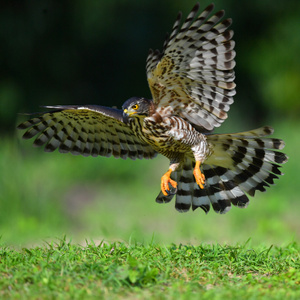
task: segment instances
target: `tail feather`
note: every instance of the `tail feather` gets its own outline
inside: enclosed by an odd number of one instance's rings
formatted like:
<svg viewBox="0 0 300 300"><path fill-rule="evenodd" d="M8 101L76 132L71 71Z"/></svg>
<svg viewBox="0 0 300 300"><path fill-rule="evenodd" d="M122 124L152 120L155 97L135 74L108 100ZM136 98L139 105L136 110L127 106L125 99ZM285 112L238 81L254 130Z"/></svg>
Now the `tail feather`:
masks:
<svg viewBox="0 0 300 300"><path fill-rule="evenodd" d="M200 207L206 213L208 213L210 210L210 203L211 203L210 199L207 195L206 190L200 189L196 182L194 181L193 197L191 201L192 201L192 209L194 210Z"/></svg>
<svg viewBox="0 0 300 300"><path fill-rule="evenodd" d="M283 153L276 150L284 148L284 143L282 140L263 137L273 133L273 129L269 127L264 127L251 131L233 134L208 135L207 140L211 147L213 154L202 164L202 170L206 179L204 189L200 189L196 183L193 175L194 161L187 156L182 166L171 174L178 184L176 196L175 208L182 212L188 211L190 207L194 210L200 207L207 213L210 209L210 204L217 213L225 213L231 209L231 204L241 208L247 207L249 200L245 193L253 197L256 191L266 191L266 187L274 184L274 179L278 179L281 174L280 168L289 158ZM174 195L164 196L161 192L156 201L160 203L170 201Z"/></svg>
<svg viewBox="0 0 300 300"><path fill-rule="evenodd" d="M206 177L207 184L215 186L215 188L220 190L226 192L228 199L230 199L233 205L240 207L246 207L250 201L247 197L237 184L227 175L229 170L225 168L207 165L203 165L203 171ZM217 212L222 212L222 210L217 210ZM218 200L222 201L222 197Z"/></svg>
<svg viewBox="0 0 300 300"><path fill-rule="evenodd" d="M181 212L185 212L189 210L192 204L191 198L192 200L193 196L194 184L193 175L193 170L191 167L191 162L187 163L185 163L182 167L181 172L176 172L177 179L176 177L176 179L178 183L177 190L175 206L176 209Z"/></svg>

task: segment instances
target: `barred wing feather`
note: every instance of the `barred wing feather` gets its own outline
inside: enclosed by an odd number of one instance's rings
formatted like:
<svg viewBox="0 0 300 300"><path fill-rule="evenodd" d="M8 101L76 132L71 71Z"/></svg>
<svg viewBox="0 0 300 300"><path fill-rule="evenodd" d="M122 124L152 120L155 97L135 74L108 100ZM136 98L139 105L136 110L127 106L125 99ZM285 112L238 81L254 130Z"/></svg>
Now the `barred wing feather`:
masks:
<svg viewBox="0 0 300 300"><path fill-rule="evenodd" d="M227 28L232 24L230 19L222 20L225 11L220 11L210 17L209 16L215 6L211 4L197 17L200 4L196 4L181 27L181 13L177 18L170 36L165 42L163 52L149 50L146 68L148 81L154 101L160 109L166 113L180 116L194 125L210 130L219 126L227 117L227 112L232 104L235 93L234 72L235 60L234 41L231 40L233 32Z"/></svg>
<svg viewBox="0 0 300 300"><path fill-rule="evenodd" d="M130 128L123 122L122 111L117 109L93 105L86 106L47 106L55 110L42 114L42 115L26 121L18 126L19 129L25 129L26 131L22 138L29 139L35 137L34 146L45 146L45 151L51 152L57 149L63 153L70 152L75 155L94 156L108 156L120 157L124 159L129 158L133 159L152 158L157 154L150 145L146 144L136 137Z"/></svg>

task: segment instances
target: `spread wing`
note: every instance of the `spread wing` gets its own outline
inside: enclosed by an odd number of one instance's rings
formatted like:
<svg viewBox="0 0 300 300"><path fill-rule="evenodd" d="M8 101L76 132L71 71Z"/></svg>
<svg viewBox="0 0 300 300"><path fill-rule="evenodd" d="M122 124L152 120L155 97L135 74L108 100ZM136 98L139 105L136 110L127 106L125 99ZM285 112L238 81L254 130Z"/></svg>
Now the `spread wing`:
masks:
<svg viewBox="0 0 300 300"><path fill-rule="evenodd" d="M51 152L57 149L63 153L71 152L71 154L89 156L89 155L96 156L100 155L108 157L112 155L117 158L120 157L124 159L129 158L133 159L152 158L156 156L156 152L147 144L141 141L127 125L123 121L122 111L117 109L94 105L86 106L46 106L54 110L19 124L18 129L25 129L26 131L22 138L29 139L35 137L34 146L45 146L45 152Z"/></svg>
<svg viewBox="0 0 300 300"><path fill-rule="evenodd" d="M146 68L148 81L153 98L159 109L168 114L178 115L194 125L210 130L219 126L227 117L227 112L235 94L234 72L235 60L234 42L232 39L233 31L227 29L231 24L231 19L222 20L225 11L220 11L210 17L214 4L210 5L197 17L200 4L196 4L181 27L181 13L179 13L171 34L165 41L162 53L150 50L147 60Z"/></svg>

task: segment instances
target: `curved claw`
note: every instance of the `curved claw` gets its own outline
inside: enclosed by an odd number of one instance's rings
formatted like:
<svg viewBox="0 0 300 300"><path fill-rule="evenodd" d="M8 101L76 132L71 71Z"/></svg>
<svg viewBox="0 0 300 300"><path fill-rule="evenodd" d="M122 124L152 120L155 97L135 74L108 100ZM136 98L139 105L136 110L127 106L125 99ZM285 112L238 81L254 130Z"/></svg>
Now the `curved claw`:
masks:
<svg viewBox="0 0 300 300"><path fill-rule="evenodd" d="M166 196L173 194L174 193L170 191L169 183L174 189L177 189L177 182L171 179L170 176L172 171L170 168L161 178L161 189L162 193Z"/></svg>
<svg viewBox="0 0 300 300"><path fill-rule="evenodd" d="M204 190L205 178L205 177L203 173L201 173L200 166L200 161L196 161L195 167L193 172L196 182L202 190L203 188Z"/></svg>

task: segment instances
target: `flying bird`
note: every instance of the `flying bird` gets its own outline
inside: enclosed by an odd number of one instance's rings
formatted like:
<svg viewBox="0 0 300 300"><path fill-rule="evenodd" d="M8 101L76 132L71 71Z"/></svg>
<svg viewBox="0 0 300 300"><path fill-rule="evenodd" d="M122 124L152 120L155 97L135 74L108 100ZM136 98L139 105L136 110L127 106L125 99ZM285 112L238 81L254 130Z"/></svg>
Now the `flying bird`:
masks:
<svg viewBox="0 0 300 300"><path fill-rule="evenodd" d="M253 196L257 190L264 191L281 175L280 166L288 160L286 155L278 150L284 149L283 140L267 137L273 133L273 129L267 126L249 131L230 134L212 134L213 129L220 126L226 118L235 93L235 57L233 33L229 28L232 23L231 19L224 19L224 10L213 14L213 3L200 12L198 2L183 22L180 12L170 34L165 40L162 52L150 50L146 63L147 78L153 99L134 97L127 100L120 109L94 105L68 105L44 106L51 110L22 123L17 127L26 131L22 138L29 139L35 137L34 146L43 146L46 152L57 150L62 153L80 154L86 156L111 156L124 159L152 159L161 154L170 160L169 168L161 178L161 190L155 201L159 203L168 203L175 196L175 208L182 213L200 207L207 213L211 206L217 213L226 213L232 205L243 208L247 206L249 202L247 195Z"/></svg>

